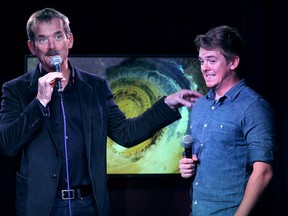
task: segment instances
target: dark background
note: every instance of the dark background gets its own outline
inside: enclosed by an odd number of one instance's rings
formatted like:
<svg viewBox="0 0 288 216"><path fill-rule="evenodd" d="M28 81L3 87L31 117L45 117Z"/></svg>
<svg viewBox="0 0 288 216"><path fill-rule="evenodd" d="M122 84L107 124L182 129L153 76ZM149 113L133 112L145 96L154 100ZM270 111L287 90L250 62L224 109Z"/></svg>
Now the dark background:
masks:
<svg viewBox="0 0 288 216"><path fill-rule="evenodd" d="M247 57L248 63L246 79L249 85L265 97L271 104L275 110L276 120L277 141L279 146L275 163L275 173L274 178L263 199L256 210L256 215L288 215L288 161L287 132L287 63L287 12L284 6L284 1L259 1L253 0L207 1L151 1L147 0L131 1L65 1L61 0L51 1L24 1L21 6L14 2L7 2L1 8L1 60L1 84L24 73L24 54L30 54L26 44L27 38L25 29L27 20L33 12L44 7L53 7L69 17L75 41L70 53L78 55L96 54L123 55L155 54L174 55L197 55L193 42L196 34L203 33L213 27L224 24L230 25L239 29L245 39L248 49ZM111 215L126 216L157 216L161 215L170 216L187 216L190 208L189 187L189 182L177 176L113 177L108 180L111 205ZM18 157L7 157L0 154L0 215L13 215L14 208L15 178L15 173L18 162Z"/></svg>

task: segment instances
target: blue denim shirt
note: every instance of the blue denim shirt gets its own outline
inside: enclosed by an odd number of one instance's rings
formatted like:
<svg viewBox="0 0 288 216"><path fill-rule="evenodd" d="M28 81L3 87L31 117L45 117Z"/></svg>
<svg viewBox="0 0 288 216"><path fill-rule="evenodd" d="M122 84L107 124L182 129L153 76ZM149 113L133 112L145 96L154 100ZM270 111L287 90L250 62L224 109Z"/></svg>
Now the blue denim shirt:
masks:
<svg viewBox="0 0 288 216"><path fill-rule="evenodd" d="M195 103L190 116L190 132L193 138L193 149L194 153L198 154L199 162L191 189L192 207L191 215L195 216L222 215L234 215L242 199L247 182L252 170L252 166L255 161L260 161L272 163L275 145L274 122L274 114L269 104L258 94L246 85L244 80L243 79L218 100L214 100L215 95L212 89Z"/></svg>

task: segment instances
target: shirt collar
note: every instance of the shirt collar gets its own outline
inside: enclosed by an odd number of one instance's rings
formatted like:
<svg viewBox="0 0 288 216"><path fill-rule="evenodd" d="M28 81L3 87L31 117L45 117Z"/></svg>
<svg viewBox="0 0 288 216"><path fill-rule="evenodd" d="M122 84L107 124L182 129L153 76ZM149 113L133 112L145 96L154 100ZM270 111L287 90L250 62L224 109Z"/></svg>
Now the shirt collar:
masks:
<svg viewBox="0 0 288 216"><path fill-rule="evenodd" d="M225 100L223 99L227 98L232 101L233 100L235 99L240 91L244 85L246 85L245 81L246 80L242 79L240 81L229 90L225 93L226 94L219 99L220 100ZM213 89L210 89L206 95L207 100L208 99L210 99L214 100L215 98L215 93Z"/></svg>

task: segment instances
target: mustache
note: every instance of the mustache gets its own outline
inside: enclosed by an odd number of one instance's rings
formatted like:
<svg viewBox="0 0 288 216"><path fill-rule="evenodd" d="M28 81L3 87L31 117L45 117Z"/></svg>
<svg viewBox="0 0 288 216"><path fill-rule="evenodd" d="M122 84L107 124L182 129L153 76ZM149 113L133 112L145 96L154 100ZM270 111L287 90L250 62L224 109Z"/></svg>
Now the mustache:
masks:
<svg viewBox="0 0 288 216"><path fill-rule="evenodd" d="M46 54L48 56L52 56L61 54L60 53L60 52L56 50L48 50Z"/></svg>

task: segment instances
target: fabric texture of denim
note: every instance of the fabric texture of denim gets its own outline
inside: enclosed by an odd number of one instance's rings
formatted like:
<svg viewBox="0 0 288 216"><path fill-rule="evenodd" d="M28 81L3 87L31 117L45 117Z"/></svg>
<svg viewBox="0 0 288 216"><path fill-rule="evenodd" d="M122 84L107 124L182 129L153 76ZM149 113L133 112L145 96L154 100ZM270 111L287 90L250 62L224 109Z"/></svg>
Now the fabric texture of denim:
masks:
<svg viewBox="0 0 288 216"><path fill-rule="evenodd" d="M77 199L71 200L71 212L73 216L96 216L98 215L98 211L96 209L96 203L93 195L90 196L81 198L82 199ZM70 212L68 200L66 200L56 199L54 203L52 211L50 215L51 216L69 216Z"/></svg>

